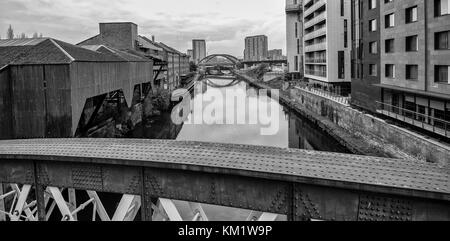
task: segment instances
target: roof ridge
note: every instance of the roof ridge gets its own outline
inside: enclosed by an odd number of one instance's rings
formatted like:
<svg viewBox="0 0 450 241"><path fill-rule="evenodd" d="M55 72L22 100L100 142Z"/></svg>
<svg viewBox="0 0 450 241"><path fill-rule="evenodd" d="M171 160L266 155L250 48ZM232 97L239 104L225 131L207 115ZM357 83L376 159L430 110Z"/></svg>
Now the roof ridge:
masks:
<svg viewBox="0 0 450 241"><path fill-rule="evenodd" d="M75 61L75 58L69 54L66 50L57 43L54 39L50 38L50 41L61 51L71 60L71 62Z"/></svg>

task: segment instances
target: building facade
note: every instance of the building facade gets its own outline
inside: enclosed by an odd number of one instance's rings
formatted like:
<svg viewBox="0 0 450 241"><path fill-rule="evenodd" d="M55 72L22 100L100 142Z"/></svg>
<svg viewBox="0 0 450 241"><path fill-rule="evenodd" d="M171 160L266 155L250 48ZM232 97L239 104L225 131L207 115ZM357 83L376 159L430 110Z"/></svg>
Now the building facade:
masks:
<svg viewBox="0 0 450 241"><path fill-rule="evenodd" d="M194 62L193 54L193 50L192 49L188 49L187 52L188 57L189 55L189 62Z"/></svg>
<svg viewBox="0 0 450 241"><path fill-rule="evenodd" d="M376 102L381 101L381 88L375 85L380 84L381 69L380 62L381 51L380 34L381 31L380 26L380 0L351 0L351 40L352 44L351 59L351 77L352 81L351 86L352 105L362 108L371 112L376 112Z"/></svg>
<svg viewBox="0 0 450 241"><path fill-rule="evenodd" d="M271 60L283 60L283 58L282 49L272 49L274 50L269 50L268 53L268 59Z"/></svg>
<svg viewBox="0 0 450 241"><path fill-rule="evenodd" d="M387 0L380 3L381 27L381 82L378 86L382 89L381 100L377 106L377 111L382 114L410 124L422 129L425 129L439 135L450 136L450 24L450 6L448 0L433 0L423 1L405 0L399 1Z"/></svg>
<svg viewBox="0 0 450 241"><path fill-rule="evenodd" d="M139 35L137 25L130 22L121 22L119 23L100 23L99 25L100 33L97 35L78 44L80 46L105 45L113 48L130 52L134 54L142 54L146 57L154 61L153 71L155 78L152 86L156 86L160 89L167 89L172 90L179 87L181 75L185 75L189 73L188 59L187 55L183 54L176 50L162 43L157 43L153 37L150 39L144 36Z"/></svg>
<svg viewBox="0 0 450 241"><path fill-rule="evenodd" d="M304 64L305 78L312 84L325 90L336 94L345 96L350 94L351 84L350 66L351 58L350 54L351 46L350 38L351 38L350 24L351 16L351 0L345 0L337 1L335 0L308 0L303 1L304 31Z"/></svg>
<svg viewBox="0 0 450 241"><path fill-rule="evenodd" d="M299 77L303 76L303 63L304 59L303 52L303 9L302 0L286 0L286 31L287 49L288 71L291 73L298 73Z"/></svg>
<svg viewBox="0 0 450 241"><path fill-rule="evenodd" d="M193 40L193 59L195 64L198 64L201 60L205 58L207 54L206 51L206 41L204 40Z"/></svg>
<svg viewBox="0 0 450 241"><path fill-rule="evenodd" d="M268 56L268 37L264 35L259 35L258 36L254 36L246 37L245 42L244 61L260 61L267 60Z"/></svg>

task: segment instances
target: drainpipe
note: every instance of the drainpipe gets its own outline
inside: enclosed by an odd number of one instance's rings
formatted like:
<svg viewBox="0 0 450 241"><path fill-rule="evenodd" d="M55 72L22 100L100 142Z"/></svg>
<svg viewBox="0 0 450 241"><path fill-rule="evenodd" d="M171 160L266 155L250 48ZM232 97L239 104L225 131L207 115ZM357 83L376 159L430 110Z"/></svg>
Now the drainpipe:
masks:
<svg viewBox="0 0 450 241"><path fill-rule="evenodd" d="M425 0L424 3L424 15L425 39L425 80L425 86L424 90L427 91L428 91L428 61L429 57L428 44L428 1Z"/></svg>

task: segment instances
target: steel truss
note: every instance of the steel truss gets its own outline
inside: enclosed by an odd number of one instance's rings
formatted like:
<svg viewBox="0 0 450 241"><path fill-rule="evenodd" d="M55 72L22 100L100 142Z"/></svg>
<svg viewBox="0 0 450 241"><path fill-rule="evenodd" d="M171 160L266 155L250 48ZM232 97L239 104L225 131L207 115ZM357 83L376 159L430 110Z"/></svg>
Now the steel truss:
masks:
<svg viewBox="0 0 450 241"><path fill-rule="evenodd" d="M58 211L62 217L60 221L79 221L77 214L84 210L91 210L91 219L88 221L134 221L142 207L141 196L124 194L121 199L112 217L109 216L101 199L96 191L85 191L90 198L77 206L76 190L72 188L68 189L53 187L47 187L44 192L45 204L45 221L49 221L54 213ZM35 191L33 185L7 184L8 188L4 188L5 185L0 185L0 221L39 221L37 202L31 193ZM152 204L152 221L209 221L209 219L200 203L188 202L193 219L185 220L183 219L173 200L163 198L159 198L156 204ZM245 221L275 221L279 215L275 214L252 211ZM67 190L68 200L64 199L63 191ZM4 192L7 189L10 191Z"/></svg>

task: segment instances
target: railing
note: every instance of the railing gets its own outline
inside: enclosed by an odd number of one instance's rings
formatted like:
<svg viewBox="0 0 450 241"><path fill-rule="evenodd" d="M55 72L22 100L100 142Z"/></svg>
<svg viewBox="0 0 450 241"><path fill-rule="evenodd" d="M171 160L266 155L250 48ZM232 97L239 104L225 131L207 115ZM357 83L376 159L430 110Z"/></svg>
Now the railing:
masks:
<svg viewBox="0 0 450 241"><path fill-rule="evenodd" d="M305 59L305 63L327 63L327 62L326 58L319 58L315 59L314 58L310 59Z"/></svg>
<svg viewBox="0 0 450 241"><path fill-rule="evenodd" d="M450 123L448 121L430 116L396 106L389 104L380 102L376 102L377 104L377 112L415 126L432 132L446 137L450 137Z"/></svg>
<svg viewBox="0 0 450 241"><path fill-rule="evenodd" d="M344 105L349 106L350 105L351 97L346 97L337 95L330 92L328 92L318 89L313 88L309 86L298 86L294 87L308 92L322 97L339 103Z"/></svg>
<svg viewBox="0 0 450 241"><path fill-rule="evenodd" d="M309 70L305 70L305 74L310 75L312 75L322 77L327 77L327 75L326 71L319 71Z"/></svg>

